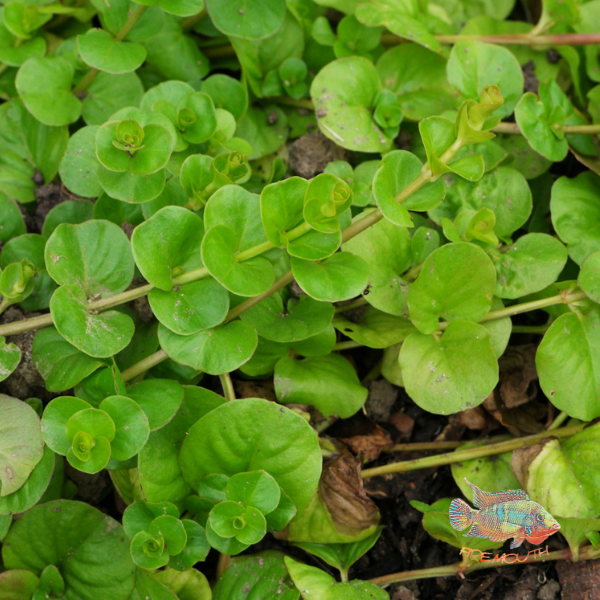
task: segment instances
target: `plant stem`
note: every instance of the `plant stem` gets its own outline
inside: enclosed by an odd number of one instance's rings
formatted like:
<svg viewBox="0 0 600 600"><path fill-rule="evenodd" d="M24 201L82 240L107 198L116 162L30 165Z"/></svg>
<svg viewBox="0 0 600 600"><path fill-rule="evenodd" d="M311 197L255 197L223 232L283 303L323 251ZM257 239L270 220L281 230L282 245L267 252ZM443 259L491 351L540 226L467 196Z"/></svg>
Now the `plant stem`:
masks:
<svg viewBox="0 0 600 600"><path fill-rule="evenodd" d="M543 299L518 304L502 309L494 311L490 311L480 322L485 322L515 315L559 304L570 304L585 299L586 295L582 292L575 292L569 293L564 292L560 294Z"/></svg>
<svg viewBox="0 0 600 600"><path fill-rule="evenodd" d="M368 304L367 300L363 295L355 300L352 301L344 305L338 306L335 309L335 313L342 313Z"/></svg>
<svg viewBox="0 0 600 600"><path fill-rule="evenodd" d="M149 6L142 5L138 5L138 7L133 11L124 25L118 33L112 38L116 41L122 41L130 31L147 9ZM75 95L80 94L86 90L96 78L100 72L98 69L92 67L75 87L71 92Z"/></svg>
<svg viewBox="0 0 600 600"><path fill-rule="evenodd" d="M228 567L230 562L230 556L225 554L221 553L218 560L216 576L217 582L221 578L223 574Z"/></svg>
<svg viewBox="0 0 600 600"><path fill-rule="evenodd" d="M388 448L383 448L383 451L388 453L397 452L430 451L449 450L454 449L465 443L464 441L434 441L432 442L421 442L397 444Z"/></svg>
<svg viewBox="0 0 600 600"><path fill-rule="evenodd" d="M398 462L363 470L361 475L364 479L380 475L403 472L445 465L508 452L526 445L533 445L546 437L550 437L545 429L538 434L471 448L443 454L406 461ZM554 430L550 436L559 438L568 437L582 430L584 426L583 424Z"/></svg>
<svg viewBox="0 0 600 600"><path fill-rule="evenodd" d="M10 306L10 302L5 298L4 297L0 303L0 315Z"/></svg>
<svg viewBox="0 0 600 600"><path fill-rule="evenodd" d="M168 359L168 355L161 349L138 362L122 372L121 374L123 381L128 382L165 360Z"/></svg>
<svg viewBox="0 0 600 600"><path fill-rule="evenodd" d="M559 128L566 134L589 134L594 135L600 133L600 124L592 124L588 125L564 125Z"/></svg>
<svg viewBox="0 0 600 600"><path fill-rule="evenodd" d="M555 430L556 429L568 418L568 414L566 412L562 411L554 420L550 426L548 427L547 431Z"/></svg>
<svg viewBox="0 0 600 600"><path fill-rule="evenodd" d="M491 560L481 561L472 561L468 566L464 566L461 562L445 566L396 573L368 580L373 584L384 586L394 583L412 580L439 577L445 577L468 573L488 568L494 568L514 564L517 562L523 564L547 561L569 560L573 557L571 552L568 548L561 550L555 551L544 554L541 558L536 555L521 555L522 558L515 559L508 562L501 561L495 562ZM579 556L579 560L593 560L600 557L600 549L595 550L593 547L588 545L581 549Z"/></svg>
<svg viewBox="0 0 600 600"><path fill-rule="evenodd" d="M522 133L520 129L516 123L505 122L501 122L490 130L495 133L499 133L516 134L521 135Z"/></svg>
<svg viewBox="0 0 600 600"><path fill-rule="evenodd" d="M351 349L363 346L364 345L360 343L355 341L349 340L351 341L346 341L340 342L334 345L333 350L334 351L340 351L344 350Z"/></svg>
<svg viewBox="0 0 600 600"><path fill-rule="evenodd" d="M228 401L235 400L235 393L231 377L229 373L225 373L220 375L219 376L222 387L224 396Z"/></svg>
<svg viewBox="0 0 600 600"><path fill-rule="evenodd" d="M531 334L537 334L542 335L546 332L550 325L529 326L525 326L513 325L512 329L512 333Z"/></svg>
<svg viewBox="0 0 600 600"><path fill-rule="evenodd" d="M544 46L573 45L591 45L600 44L600 34L579 34L575 33L567 34L541 35L531 35L531 33L524 33L522 34L501 34L479 35L439 35L435 36L438 42L445 44L453 44L461 42L466 42L475 41L506 45Z"/></svg>
<svg viewBox="0 0 600 600"><path fill-rule="evenodd" d="M121 41L124 39L144 13L147 10L148 6L144 5L138 5L138 6L129 17L127 21L119 32L114 37L115 41Z"/></svg>

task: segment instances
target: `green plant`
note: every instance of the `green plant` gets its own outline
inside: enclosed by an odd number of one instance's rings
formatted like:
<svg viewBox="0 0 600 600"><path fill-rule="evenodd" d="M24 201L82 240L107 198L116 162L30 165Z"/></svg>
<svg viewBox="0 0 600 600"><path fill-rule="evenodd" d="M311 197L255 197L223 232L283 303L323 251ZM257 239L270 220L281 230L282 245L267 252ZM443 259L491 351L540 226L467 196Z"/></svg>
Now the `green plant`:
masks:
<svg viewBox="0 0 600 600"><path fill-rule="evenodd" d="M600 526L597 431L600 414L600 165L598 161L600 1L543 0L538 24L512 20L513 0L492 3L312 0L187 0L15 2L0 6L0 315L11 316L0 325L0 481L1 599L77 598L223 600L249 593L262 598L385 598L381 585L411 578L452 575L483 568L468 562L364 580L350 580L350 568L380 539L380 513L362 491L361 478L450 464L454 479L468 498L464 477L490 491L522 487L558 518L568 547L547 558L597 558ZM369 382L381 376L404 390L421 411L451 416L482 405L499 384L499 364L513 334L536 335L536 367L545 404L561 411L547 430L522 438L468 442L445 454L372 466L340 466L348 455L322 433L336 420L354 417L366 404ZM79 499L67 474L71 468L91 475L107 469L123 509L122 525ZM460 549L466 542L449 524L446 497L430 505L415 501L427 533ZM279 552L243 553L271 533L338 569L341 580ZM306 179L289 144L316 129L329 154ZM20 368L30 363L44 383L39 398L11 397ZM236 400L235 379L270 381L277 403L248 393ZM374 349L381 361L361 380L363 365L342 352L363 347ZM197 568L212 548L220 554L215 586ZM330 487L331 461L353 484ZM51 191L63 199L44 216L42 197ZM540 87L526 90L523 71L533 70ZM570 153L581 167L562 165ZM529 455L519 448L538 444ZM35 336L31 348L21 335Z"/></svg>

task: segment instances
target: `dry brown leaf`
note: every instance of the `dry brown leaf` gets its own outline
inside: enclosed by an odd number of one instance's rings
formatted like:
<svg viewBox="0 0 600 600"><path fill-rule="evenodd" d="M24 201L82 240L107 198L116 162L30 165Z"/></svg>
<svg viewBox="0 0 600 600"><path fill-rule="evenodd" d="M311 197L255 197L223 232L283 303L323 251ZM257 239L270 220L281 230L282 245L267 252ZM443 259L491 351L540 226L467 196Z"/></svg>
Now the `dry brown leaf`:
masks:
<svg viewBox="0 0 600 600"><path fill-rule="evenodd" d="M356 531L361 531L379 523L379 513L376 505L365 493L361 476L361 460L354 456L345 448L338 457L325 462L319 486L320 492L336 526Z"/></svg>
<svg viewBox="0 0 600 600"><path fill-rule="evenodd" d="M538 377L535 364L536 345L531 344L516 346L509 346L499 361L500 375L499 392L505 406L511 408L524 404L535 398L537 394L537 382Z"/></svg>
<svg viewBox="0 0 600 600"><path fill-rule="evenodd" d="M356 454L360 456L363 460L368 461L375 460L379 455L383 448L390 447L394 445L389 433L377 424L373 424L370 432L360 435L353 436L349 438L339 438Z"/></svg>
<svg viewBox="0 0 600 600"><path fill-rule="evenodd" d="M511 467L517 479L525 490L529 475L529 466L542 450L544 446L551 438L545 438L538 443L532 446L524 446L513 451L511 461Z"/></svg>

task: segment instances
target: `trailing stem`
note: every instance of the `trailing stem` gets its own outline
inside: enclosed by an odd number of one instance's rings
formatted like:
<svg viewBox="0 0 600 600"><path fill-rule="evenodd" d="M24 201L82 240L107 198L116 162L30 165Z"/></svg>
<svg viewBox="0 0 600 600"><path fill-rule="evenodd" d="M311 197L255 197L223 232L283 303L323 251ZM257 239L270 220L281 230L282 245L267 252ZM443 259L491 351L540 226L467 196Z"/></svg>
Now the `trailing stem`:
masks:
<svg viewBox="0 0 600 600"><path fill-rule="evenodd" d="M583 424L553 430L551 434L546 430L534 435L493 443L467 449L411 460L392 463L363 470L362 475L363 479L386 474L405 472L455 463L494 455L512 451L525 445L534 445L544 438L552 436L557 438L570 437L584 428Z"/></svg>
<svg viewBox="0 0 600 600"><path fill-rule="evenodd" d="M541 555L508 555L509 557L517 556L509 561L497 561L493 560L479 561L472 561L466 566L461 562L444 566L396 573L368 580L372 583L384 587L393 583L437 577L448 577L458 575L462 575L484 569L500 567L517 563L523 564L530 563L548 561L569 560L575 558L569 549L564 549ZM600 557L600 549L595 549L591 546L586 546L580 550L578 560L594 560Z"/></svg>

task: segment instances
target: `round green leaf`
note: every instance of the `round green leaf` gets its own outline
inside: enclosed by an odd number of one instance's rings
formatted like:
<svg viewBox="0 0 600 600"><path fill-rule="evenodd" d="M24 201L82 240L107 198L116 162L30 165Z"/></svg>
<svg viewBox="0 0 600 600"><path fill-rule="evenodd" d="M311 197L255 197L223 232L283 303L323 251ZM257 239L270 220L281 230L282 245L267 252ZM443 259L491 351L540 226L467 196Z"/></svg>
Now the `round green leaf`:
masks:
<svg viewBox="0 0 600 600"><path fill-rule="evenodd" d="M313 81L311 87L311 96L314 104L319 127L322 133L337 144L350 150L365 152L384 152L392 146L392 139L378 127L373 118L372 113L375 107L375 99L381 90L379 75L372 62L362 57L353 56L336 60L323 67Z"/></svg>
<svg viewBox="0 0 600 600"><path fill-rule="evenodd" d="M148 418L144 412L137 403L130 399L122 396L110 396L102 401L99 408L107 413L112 419L115 425L115 436L111 443L111 458L122 461L127 460L139 453L147 441L150 431Z"/></svg>
<svg viewBox="0 0 600 600"><path fill-rule="evenodd" d="M90 474L94 474L99 472L105 468L109 462L111 451L110 443L105 437L99 437L94 440L94 446L87 452L82 453L75 444L67 451L66 457L69 464L78 470ZM81 434L78 439L86 438L85 434Z"/></svg>
<svg viewBox="0 0 600 600"><path fill-rule="evenodd" d="M281 295L277 292L241 314L241 318L255 327L259 335L266 340L282 343L289 343L307 339L320 333L329 325L334 314L334 308L330 303L318 302L307 296L288 300L285 310Z"/></svg>
<svg viewBox="0 0 600 600"><path fill-rule="evenodd" d="M79 411L74 414L67 420L66 427L66 432L68 440L74 446L77 440L85 441L85 438L77 438L78 434L83 433L88 434L94 441L100 438L104 438L109 442L113 440L115 435L115 424L107 413L101 410L90 407Z"/></svg>
<svg viewBox="0 0 600 600"><path fill-rule="evenodd" d="M131 543L131 556L136 565L145 569L157 569L166 565L169 561L169 555L164 549L164 539L160 536L153 535L146 531L141 531L136 534Z"/></svg>
<svg viewBox="0 0 600 600"><path fill-rule="evenodd" d="M501 237L507 237L524 225L532 211L532 194L526 179L515 169L508 167L500 166L486 174L477 182L469 182L459 177L447 174L443 177L447 191L444 202L436 208L428 212L428 216L437 223L441 224L443 218L454 220L461 210L470 210L477 211L484 207L493 211L496 217L494 232Z"/></svg>
<svg viewBox="0 0 600 600"><path fill-rule="evenodd" d="M384 26L391 32L409 41L418 43L429 49L436 51L440 51L440 45L429 29L418 4L401 2L394 0L381 0L376 4L361 2L356 8L355 15L359 22L368 27ZM346 0L342 0L337 8L345 11L349 10L354 11L351 7L353 3ZM321 0L317 3L329 4L330 0L326 3Z"/></svg>
<svg viewBox="0 0 600 600"><path fill-rule="evenodd" d="M409 396L423 409L436 414L451 414L480 405L493 389L498 381L498 362L490 344L488 331L480 325L464 321L456 321L449 324L441 336L413 333L405 341L400 352L399 360L405 387Z"/></svg>
<svg viewBox="0 0 600 600"><path fill-rule="evenodd" d="M95 138L97 127L89 126L80 129L71 136L68 143L66 152L61 163L59 172L62 181L70 191L78 195L91 198L99 196L102 190L97 180L96 174L98 163L95 152Z"/></svg>
<svg viewBox="0 0 600 600"><path fill-rule="evenodd" d="M328 356L309 358L299 361L290 357L284 357L276 364L274 379L275 389L278 400L284 403L312 405L326 417L337 415L344 419L353 415L363 406L369 391L361 385L355 370L345 358L334 353Z"/></svg>
<svg viewBox="0 0 600 600"><path fill-rule="evenodd" d="M261 158L275 152L286 143L288 135L288 121L285 113L275 103L261 108L251 106L240 120L235 132L237 137L249 143L253 151L248 154L248 159L253 160ZM278 117L274 122L269 122L268 115L275 113Z"/></svg>
<svg viewBox="0 0 600 600"><path fill-rule="evenodd" d="M514 55L507 49L501 46L479 42L461 42L453 46L447 65L448 83L462 93L464 98L479 100L485 87L491 85L498 85L505 103L493 113L502 118L511 114L523 92L523 74L520 66Z"/></svg>
<svg viewBox="0 0 600 600"><path fill-rule="evenodd" d="M99 314L94 314L88 310L86 294L79 288L68 286L60 286L51 298L50 307L54 323L60 334L69 342L84 353L97 358L107 358L123 350L130 342L134 333L135 327L133 320L127 315L115 310L106 311Z"/></svg>
<svg viewBox="0 0 600 600"><path fill-rule="evenodd" d="M596 427L592 426L587 430L574 436L563 445L555 438L546 439L541 450L533 460L525 462L525 487L532 500L539 502L554 516L583 519L600 515L600 504L598 500L598 481L595 474L598 464L597 455L590 451L595 441L590 437L598 435Z"/></svg>
<svg viewBox="0 0 600 600"><path fill-rule="evenodd" d="M0 227L0 241L6 242L15 237L20 236L26 233L26 229L23 216L16 202L11 199L4 193L0 191L0 211L3 216L3 221Z"/></svg>
<svg viewBox="0 0 600 600"><path fill-rule="evenodd" d="M273 512L279 503L281 493L279 486L273 477L264 471L253 471L246 473L238 473L232 476L227 483L225 493L228 500L241 504L246 507L250 506L255 508L265 515Z"/></svg>
<svg viewBox="0 0 600 600"><path fill-rule="evenodd" d="M45 380L47 390L55 392L63 391L71 388L104 364L103 361L93 358L81 352L62 337L53 326L39 330L34 340L32 350L32 356L34 364Z"/></svg>
<svg viewBox="0 0 600 600"><path fill-rule="evenodd" d="M192 212L181 207L167 206L156 213L148 220L135 228L131 239L133 252L137 266L147 280L158 288L168 292L173 288L173 278L187 271L200 267L202 263L200 257L200 244L204 230L202 219Z"/></svg>
<svg viewBox="0 0 600 600"><path fill-rule="evenodd" d="M185 97L177 106L178 114L178 122L183 135L183 139L190 143L197 144L207 141L215 132L217 128L217 117L212 99L208 94L201 92L194 92ZM193 114L193 122L182 126L182 111L191 111Z"/></svg>
<svg viewBox="0 0 600 600"><path fill-rule="evenodd" d="M19 489L12 493L5 496L0 496L0 515L9 515L22 513L28 510L40 501L51 481L55 467L55 455L47 444L46 444L42 458L37 464L25 482Z"/></svg>
<svg viewBox="0 0 600 600"><path fill-rule="evenodd" d="M178 570L174 570L178 567L183 554L187 553L187 547L183 553L177 556L177 566L160 571L153 575L154 579L159 581L177 594L178 600L211 600L212 596L210 586L205 576L199 571L191 568ZM192 522L188 520L184 520L184 526ZM190 534L188 529L188 540ZM174 562L173 557L170 562Z"/></svg>
<svg viewBox="0 0 600 600"><path fill-rule="evenodd" d="M159 196L165 187L166 173L164 169L150 175L139 176L129 172L116 172L106 169L103 165L99 165L97 170L98 180L103 190L110 196L116 199L124 202L136 204L149 202Z"/></svg>
<svg viewBox="0 0 600 600"><path fill-rule="evenodd" d="M87 504L64 500L56 500L33 508L12 525L2 550L4 566L9 569L27 569L39 576L49 563L58 567L64 580L66 597L78 597L84 600L96 600L99 596L117 600L127 600L134 584L134 566L129 555L129 544L119 523ZM40 538L44 540L44 544L39 543Z"/></svg>
<svg viewBox="0 0 600 600"><path fill-rule="evenodd" d="M439 54L417 44L405 43L394 47L383 54L378 60L376 66L384 87L397 95L399 106L407 119L418 121L429 116L443 113L456 107L456 94L448 84L446 76L446 60Z"/></svg>
<svg viewBox="0 0 600 600"><path fill-rule="evenodd" d="M49 126L58 126L67 125L76 121L81 116L82 106L80 100L71 94L74 71L74 67L67 59L60 57L45 57L43 58L31 58L19 69L15 82L19 95L29 112L42 123Z"/></svg>
<svg viewBox="0 0 600 600"><path fill-rule="evenodd" d="M456 483L465 497L471 502L473 501L473 488L464 480L466 479L478 487L492 493L522 488L515 476L511 467L512 452L507 452L491 457L484 457L451 464L452 475ZM483 442L475 441L461 445L459 450L484 446Z"/></svg>
<svg viewBox="0 0 600 600"><path fill-rule="evenodd" d="M600 304L600 251L596 251L588 256L586 260L583 263L578 278L578 284L588 297L595 302Z"/></svg>
<svg viewBox="0 0 600 600"><path fill-rule="evenodd" d="M241 238L237 232L225 225L216 225L207 231L202 242L202 259L206 267L214 278L232 293L243 296L256 296L266 292L273 283L275 275L272 265L267 259L259 256L242 262L237 262L235 254L241 250Z"/></svg>
<svg viewBox="0 0 600 600"><path fill-rule="evenodd" d="M350 320L340 313L334 317L333 324L337 330L354 341L371 348L385 348L401 342L416 329L408 319L382 312L368 305L365 312L354 322Z"/></svg>
<svg viewBox="0 0 600 600"><path fill-rule="evenodd" d="M190 427L203 416L226 401L223 397L203 388L195 386L184 386L184 397L181 406L172 420L166 425L160 429L151 433L148 441L138 456L138 467L140 483L145 497L152 502L167 501L179 504L193 492L182 476L178 460L180 447Z"/></svg>
<svg viewBox="0 0 600 600"><path fill-rule="evenodd" d="M230 555L235 555L247 549L250 546L239 541L235 537L227 538L218 535L212 528L210 520L208 520L206 524L206 531L207 539L211 547L223 554Z"/></svg>
<svg viewBox="0 0 600 600"><path fill-rule="evenodd" d="M556 281L567 261L567 251L560 241L549 235L538 233L531 233L521 237L504 251L491 254L497 273L497 279L495 295L500 298L514 299L540 291Z"/></svg>
<svg viewBox="0 0 600 600"><path fill-rule="evenodd" d="M15 343L5 343L5 337L0 336L0 381L4 381L18 366L21 360L21 350Z"/></svg>
<svg viewBox="0 0 600 600"><path fill-rule="evenodd" d="M343 249L362 258L368 264L370 291L365 297L369 303L376 308L390 314L402 316L408 316L406 301L407 290L408 286L401 276L411 265L412 257L410 238L407 228L397 226L387 220L383 219L343 245Z"/></svg>
<svg viewBox="0 0 600 600"><path fill-rule="evenodd" d="M77 35L77 43L82 60L90 67L113 74L119 74L134 71L141 66L146 57L146 50L141 44L115 40L109 32L102 29L91 28L83 35Z"/></svg>
<svg viewBox="0 0 600 600"><path fill-rule="evenodd" d="M536 178L548 171L552 163L547 159L531 148L525 136L507 134L498 136L493 141L489 142L500 146L508 153L505 164L519 171L528 180Z"/></svg>
<svg viewBox="0 0 600 600"><path fill-rule="evenodd" d="M172 332L162 325L159 328L159 338L161 346L166 353L176 362L213 375L231 372L249 360L257 346L258 338L256 331L251 324L240 321L234 321L209 330L205 330L189 336L181 336Z"/></svg>
<svg viewBox="0 0 600 600"><path fill-rule="evenodd" d="M39 583L39 579L33 572L23 569L11 569L0 574L0 587L3 591L3 597L7 600L29 600L37 590Z"/></svg>
<svg viewBox="0 0 600 600"><path fill-rule="evenodd" d="M246 525L244 517L246 511L242 503L230 501L222 501L215 505L211 510L209 516L210 525L214 532L221 537L228 538L236 537Z"/></svg>
<svg viewBox="0 0 600 600"><path fill-rule="evenodd" d="M156 288L152 290L148 297L152 310L160 322L173 332L182 335L190 335L218 325L223 322L229 309L229 295L226 289L213 279L208 278L180 286L168 292Z"/></svg>
<svg viewBox="0 0 600 600"><path fill-rule="evenodd" d="M127 396L136 402L141 408L148 418L150 430L154 431L163 427L173 419L180 407L184 396L184 391L181 385L177 381L165 379L146 379L127 388Z"/></svg>
<svg viewBox="0 0 600 600"><path fill-rule="evenodd" d="M210 546L208 542L204 528L194 521L187 519L182 519L182 523L185 529L187 540L185 548L177 555L171 557L169 564L175 569L182 571L191 570L201 576L204 583L203 589L210 590L208 583L202 574L198 571L192 570L193 565L198 562L204 561L210 550ZM198 596L195 596L189 600L192 600Z"/></svg>
<svg viewBox="0 0 600 600"><path fill-rule="evenodd" d="M83 103L82 116L87 125L101 125L110 118L115 112L128 107L138 106L144 93L142 82L135 72L115 75L101 71L87 89Z"/></svg>
<svg viewBox="0 0 600 600"><path fill-rule="evenodd" d="M308 294L316 300L332 302L346 300L357 296L365 289L369 280L369 266L361 257L348 252L338 252L323 261L307 261L293 257L291 260L292 272L299 286Z"/></svg>
<svg viewBox="0 0 600 600"><path fill-rule="evenodd" d="M155 518L149 526L149 532L154 536L162 536L165 541L165 549L169 555L174 555L178 554L184 549L187 539L185 529L181 521L177 518L171 515L162 515Z"/></svg>
<svg viewBox="0 0 600 600"><path fill-rule="evenodd" d="M55 453L65 456L71 444L67 436L66 426L69 419L78 412L92 407L89 403L79 398L71 396L65 396L53 399L46 407L43 414L41 422L41 429L44 441Z"/></svg>
<svg viewBox="0 0 600 600"><path fill-rule="evenodd" d="M0 497L6 496L21 488L43 456L44 444L40 428L40 420L34 409L26 403L14 398L1 394L0 399L0 421L3 433L0 437Z"/></svg>
<svg viewBox="0 0 600 600"><path fill-rule="evenodd" d="M22 308L31 311L47 308L52 294L57 287L55 283L47 272L44 257L44 249L47 241L44 236L36 234L24 234L8 241L4 246L0 255L0 267L4 268L12 263L20 262L25 259L30 260L39 271L33 281L33 289L30 295L19 303Z"/></svg>
<svg viewBox="0 0 600 600"><path fill-rule="evenodd" d="M272 244L278 247L287 245L288 241L285 234L301 223L303 219L304 199L309 184L306 179L299 177L291 177L281 181L267 185L262 191L260 197L260 203L261 217L267 238Z"/></svg>
<svg viewBox="0 0 600 600"><path fill-rule="evenodd" d="M536 365L540 380L540 386L552 404L574 418L590 421L600 415L600 357L596 350L600 341L600 309L596 304L589 307L579 307L579 314L569 313L563 314L554 321L544 336L536 355Z"/></svg>
<svg viewBox="0 0 600 600"><path fill-rule="evenodd" d="M561 240L567 244L569 255L577 264L581 265L588 255L600 249L600 230L596 225L600 220L600 178L589 170L572 179L562 177L556 181L552 188L550 207L553 226Z"/></svg>
<svg viewBox="0 0 600 600"><path fill-rule="evenodd" d="M149 530L151 524L158 516L169 515L178 519L180 512L174 504L167 502L158 502L154 503L137 500L127 507L123 515L123 525L126 535L131 539L141 531Z"/></svg>
<svg viewBox="0 0 600 600"><path fill-rule="evenodd" d="M568 143L566 139L557 137L552 129L549 111L534 93L528 92L522 96L515 108L515 118L519 128L533 149L548 160L557 162L563 160L568 152Z"/></svg>
<svg viewBox="0 0 600 600"><path fill-rule="evenodd" d="M264 598L275 597L281 600L299 600L300 593L293 584L283 559L283 554L276 552L263 553L251 555L244 555L232 559L228 567L212 591L214 600L231 600L239 597L243 594L247 594L249 598Z"/></svg>
<svg viewBox="0 0 600 600"><path fill-rule="evenodd" d="M408 293L408 304L411 322L423 333L432 333L437 330L440 316L446 320L461 320L480 321L490 310L496 284L496 275L493 263L481 248L472 244L460 242L445 245L434 251L425 261L419 277L411 286Z"/></svg>
<svg viewBox="0 0 600 600"><path fill-rule="evenodd" d="M443 201L446 191L443 181L439 179L433 183L427 183L400 204L394 198L420 176L423 165L415 155L403 150L397 150L386 155L375 175L373 182L373 194L379 207L386 218L396 225L407 227L412 227L412 220L407 210L423 211L432 210Z"/></svg>
<svg viewBox="0 0 600 600"><path fill-rule="evenodd" d="M263 470L272 475L283 490L293 501L300 516L316 490L321 470L321 458L316 434L302 417L286 408L265 400L253 398L229 402L208 413L191 428L183 443L180 455L180 464L185 479L195 490L200 479L211 473L223 473L228 475L255 470ZM265 431L269 431L269 436L264 435Z"/></svg>
<svg viewBox="0 0 600 600"><path fill-rule="evenodd" d="M102 297L120 292L127 288L133 277L134 264L129 241L123 231L116 225L107 221L93 220L78 225L62 224L58 226L46 244L45 253L46 266L52 278L60 285L79 287L89 296Z"/></svg>
<svg viewBox="0 0 600 600"><path fill-rule="evenodd" d="M206 7L210 17L216 28L226 35L254 40L265 38L274 34L282 24L285 14L285 0L232 0L224 4L218 0L206 0Z"/></svg>
<svg viewBox="0 0 600 600"><path fill-rule="evenodd" d="M240 120L245 113L248 107L248 94L243 84L238 80L223 74L217 73L203 80L202 85L202 91L211 97L216 108L224 109L231 113L236 120Z"/></svg>
<svg viewBox="0 0 600 600"><path fill-rule="evenodd" d="M42 232L43 237L49 238L59 224L64 223L79 224L91 219L93 215L93 205L90 201L83 200L69 200L62 202L53 208L47 215L44 221Z"/></svg>

